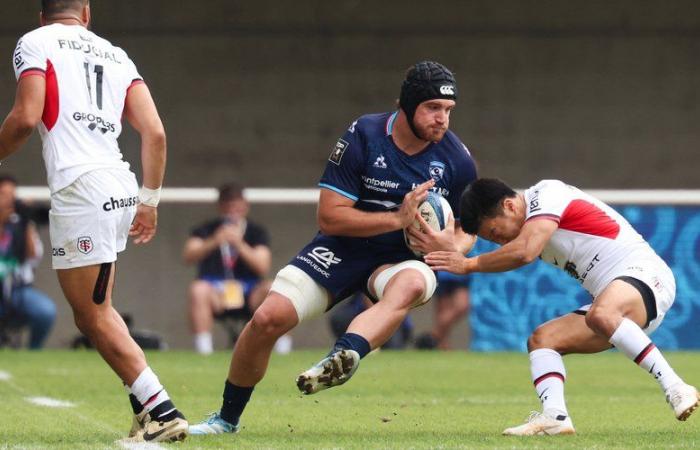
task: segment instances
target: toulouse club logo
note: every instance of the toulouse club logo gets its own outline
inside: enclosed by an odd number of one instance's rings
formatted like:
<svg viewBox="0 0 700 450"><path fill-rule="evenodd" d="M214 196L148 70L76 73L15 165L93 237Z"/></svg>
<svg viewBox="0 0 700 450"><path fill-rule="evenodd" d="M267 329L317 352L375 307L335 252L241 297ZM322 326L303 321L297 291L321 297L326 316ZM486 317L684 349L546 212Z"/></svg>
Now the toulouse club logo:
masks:
<svg viewBox="0 0 700 450"><path fill-rule="evenodd" d="M77 239L77 250L84 254L88 254L93 250L94 246L93 242L91 238L91 237L84 236Z"/></svg>

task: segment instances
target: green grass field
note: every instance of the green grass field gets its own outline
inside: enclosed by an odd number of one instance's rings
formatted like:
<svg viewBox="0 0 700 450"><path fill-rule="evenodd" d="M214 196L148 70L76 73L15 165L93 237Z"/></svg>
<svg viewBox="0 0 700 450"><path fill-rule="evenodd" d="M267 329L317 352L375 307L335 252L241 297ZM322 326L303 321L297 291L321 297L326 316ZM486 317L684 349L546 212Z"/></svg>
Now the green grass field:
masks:
<svg viewBox="0 0 700 450"><path fill-rule="evenodd" d="M540 405L530 383L527 354L500 354L416 352L381 352L365 359L349 384L308 397L299 396L293 381L297 373L316 361L324 351L301 351L273 358L267 378L258 386L243 417L241 434L189 439L183 443L159 447L192 448L356 448L502 448L593 448L644 448L663 449L700 447L700 417L692 416L685 424L675 420L656 383L622 355L611 352L599 355L566 357L568 406L577 430L577 436L514 438L499 435L503 428L520 423ZM113 441L125 436L132 420L124 389L96 353L53 351L38 353L0 351L0 370L12 376L7 380L0 380L0 449L96 449L119 448ZM149 361L176 403L192 422L200 420L205 414L219 408L223 383L229 360L228 352L203 358L188 352L148 353ZM700 353L672 353L667 356L674 367L689 382L700 385ZM76 403L74 408L52 408L36 406L25 399L40 396Z"/></svg>

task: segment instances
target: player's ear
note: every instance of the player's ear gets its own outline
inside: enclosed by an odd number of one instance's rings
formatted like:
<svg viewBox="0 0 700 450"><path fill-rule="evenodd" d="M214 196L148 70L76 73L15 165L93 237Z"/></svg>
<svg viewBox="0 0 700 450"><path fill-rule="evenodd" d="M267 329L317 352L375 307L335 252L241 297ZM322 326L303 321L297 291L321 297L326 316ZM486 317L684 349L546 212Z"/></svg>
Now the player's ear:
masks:
<svg viewBox="0 0 700 450"><path fill-rule="evenodd" d="M89 27L91 20L91 12L89 2L83 6L82 13L82 19L85 24L86 27Z"/></svg>
<svg viewBox="0 0 700 450"><path fill-rule="evenodd" d="M507 197L502 200L502 207L504 211L513 212L514 210L514 202L512 198L508 197Z"/></svg>

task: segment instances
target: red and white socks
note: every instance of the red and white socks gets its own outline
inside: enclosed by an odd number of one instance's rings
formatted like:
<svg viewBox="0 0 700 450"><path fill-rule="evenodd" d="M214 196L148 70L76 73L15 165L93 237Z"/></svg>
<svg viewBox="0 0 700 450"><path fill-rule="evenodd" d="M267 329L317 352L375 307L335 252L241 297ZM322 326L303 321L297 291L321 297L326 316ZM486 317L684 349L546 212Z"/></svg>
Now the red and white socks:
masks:
<svg viewBox="0 0 700 450"><path fill-rule="evenodd" d="M680 378L670 366L664 357L640 327L635 323L629 319L624 318L608 341L614 346L655 378L665 392L670 387L676 384L684 382Z"/></svg>
<svg viewBox="0 0 700 450"><path fill-rule="evenodd" d="M553 349L538 349L529 353L532 379L538 396L543 406L543 411L555 418L563 420L568 416L564 396L564 384L566 377L566 373L561 355ZM564 416L561 419L557 416Z"/></svg>
<svg viewBox="0 0 700 450"><path fill-rule="evenodd" d="M150 367L146 367L136 379L129 389L131 393L149 414L152 420L167 421L177 416L178 412L171 400L167 392L161 384L155 374Z"/></svg>

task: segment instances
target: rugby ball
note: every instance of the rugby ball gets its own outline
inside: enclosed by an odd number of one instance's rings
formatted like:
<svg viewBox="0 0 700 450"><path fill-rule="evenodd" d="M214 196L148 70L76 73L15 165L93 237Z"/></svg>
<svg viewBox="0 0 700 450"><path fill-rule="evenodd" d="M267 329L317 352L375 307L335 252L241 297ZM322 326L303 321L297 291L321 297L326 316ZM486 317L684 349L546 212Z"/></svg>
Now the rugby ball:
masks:
<svg viewBox="0 0 700 450"><path fill-rule="evenodd" d="M451 207L445 198L433 192L429 192L426 200L418 206L418 212L423 219L433 230L438 231L443 230L447 225L450 215L453 214ZM404 229L404 236L406 244L413 252L417 256L424 256L424 253L412 247L407 229ZM422 228L420 222L416 220L409 226L418 229Z"/></svg>

